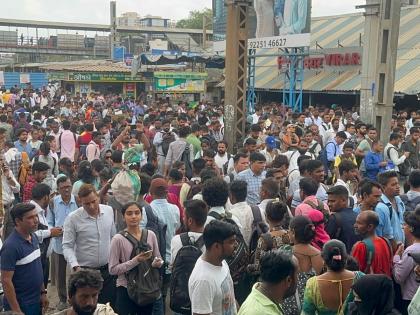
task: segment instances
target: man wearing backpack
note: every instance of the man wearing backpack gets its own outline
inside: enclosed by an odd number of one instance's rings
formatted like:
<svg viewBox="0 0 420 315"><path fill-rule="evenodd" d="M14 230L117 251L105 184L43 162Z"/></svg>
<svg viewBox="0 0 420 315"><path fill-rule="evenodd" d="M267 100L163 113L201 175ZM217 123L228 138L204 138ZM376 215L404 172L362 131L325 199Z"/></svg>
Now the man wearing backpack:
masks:
<svg viewBox="0 0 420 315"><path fill-rule="evenodd" d="M186 175L189 179L192 175L192 168L191 164L194 159L193 150L193 145L188 143L185 138L192 132L189 126L184 126L179 129L179 138L169 144L169 148L165 160L164 175L167 175L172 166L175 161L181 161L185 163L186 169ZM188 175L188 169L191 172Z"/></svg>
<svg viewBox="0 0 420 315"><path fill-rule="evenodd" d="M381 237L384 237L390 241L394 250L398 247L398 244L404 244L405 240L404 232L402 228L405 209L405 205L404 204L399 196L400 192L400 186L398 182L398 175L394 170L378 174L378 182L383 188L383 193L378 203L375 208L375 212L379 215L379 224L376 230L376 234Z"/></svg>
<svg viewBox="0 0 420 315"><path fill-rule="evenodd" d="M385 238L377 236L375 231L379 224L379 218L378 214L369 210L361 212L357 217L354 226L355 231L363 240L356 243L353 248L352 255L357 261L359 265L359 270L365 273L374 274L384 274L392 278L392 251L388 241Z"/></svg>
<svg viewBox="0 0 420 315"><path fill-rule="evenodd" d="M178 207L169 203L167 199L168 189L168 184L166 180L162 178L156 178L151 181L149 192L153 200L150 204L153 210L154 214L158 217L159 221L166 225L166 241L165 256L163 258L165 262L169 262L171 258L171 241L174 236L181 225L180 220L180 215ZM162 290L162 297L163 305L165 305L165 300L170 281L171 272L167 267L163 275Z"/></svg>
<svg viewBox="0 0 420 315"><path fill-rule="evenodd" d="M410 186L410 190L406 193L408 194L401 195L401 199L405 205L406 211L414 211L416 208L419 203L420 205L420 170L413 170L410 174L409 179L408 177L408 182Z"/></svg>
<svg viewBox="0 0 420 315"><path fill-rule="evenodd" d="M400 134L396 133L391 133L389 143L385 146L384 151L384 159L392 162L394 166L394 170L402 176L406 176L406 173L402 173L403 169L399 169L402 168L402 164L405 163L406 159L409 158L410 154L409 152L405 152L400 156L399 150L398 148L399 146L402 141Z"/></svg>
<svg viewBox="0 0 420 315"><path fill-rule="evenodd" d="M229 192L230 200L232 204L231 213L236 216L239 220L242 227L243 235L248 247L250 244L250 240L253 233L254 227L259 223L263 222L263 213L259 207L255 205L249 206L246 201L247 191L247 182L238 180L231 183L229 187Z"/></svg>
<svg viewBox="0 0 420 315"><path fill-rule="evenodd" d="M164 120L162 123L162 130L159 130L155 135L153 140L153 144L156 148L157 153L158 171L159 174L164 174L165 163L165 159L168 152L170 143L176 140L177 136L171 131L170 132L171 122L168 120Z"/></svg>
<svg viewBox="0 0 420 315"><path fill-rule="evenodd" d="M203 238L206 249L205 253L197 260L188 282L188 290L191 303L191 313L195 315L202 314L208 314L217 315L230 314L235 315L237 313L233 282L228 265L225 259L232 256L237 245L236 237L237 233L235 226L226 222L214 220L205 227L203 234Z"/></svg>
<svg viewBox="0 0 420 315"><path fill-rule="evenodd" d="M76 155L75 161L82 160L86 159L86 148L87 146L92 140L93 124L87 123L85 126L84 132L81 133L77 140L76 147Z"/></svg>
<svg viewBox="0 0 420 315"><path fill-rule="evenodd" d="M191 302L188 293L188 281L197 260L205 250L203 236L204 227L207 217L207 206L202 200L190 200L185 202L185 208L184 225L188 232L183 233L172 238L171 243L171 257L170 266L171 270L170 305L172 310L177 313L186 314L191 314Z"/></svg>

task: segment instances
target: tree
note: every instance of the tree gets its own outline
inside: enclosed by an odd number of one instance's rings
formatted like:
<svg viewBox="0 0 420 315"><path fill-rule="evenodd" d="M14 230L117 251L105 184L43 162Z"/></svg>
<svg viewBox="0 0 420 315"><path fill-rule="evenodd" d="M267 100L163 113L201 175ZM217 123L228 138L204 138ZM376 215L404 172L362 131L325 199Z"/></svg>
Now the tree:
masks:
<svg viewBox="0 0 420 315"><path fill-rule="evenodd" d="M206 28L208 29L212 29L212 24L213 16L212 9L206 8L201 11L197 10L191 11L190 10L188 18L179 20L176 25L179 28L198 29L202 29L203 25L203 16L206 16L207 23L211 24Z"/></svg>

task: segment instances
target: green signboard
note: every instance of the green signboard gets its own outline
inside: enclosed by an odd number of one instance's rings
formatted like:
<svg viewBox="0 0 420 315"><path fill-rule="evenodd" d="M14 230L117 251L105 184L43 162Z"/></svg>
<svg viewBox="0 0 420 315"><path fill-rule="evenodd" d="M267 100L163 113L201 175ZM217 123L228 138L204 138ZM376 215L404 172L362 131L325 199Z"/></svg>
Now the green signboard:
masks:
<svg viewBox="0 0 420 315"><path fill-rule="evenodd" d="M155 79L155 83L156 91L166 92L181 93L197 93L205 91L205 80L197 80L175 79L162 79L158 78L160 79Z"/></svg>

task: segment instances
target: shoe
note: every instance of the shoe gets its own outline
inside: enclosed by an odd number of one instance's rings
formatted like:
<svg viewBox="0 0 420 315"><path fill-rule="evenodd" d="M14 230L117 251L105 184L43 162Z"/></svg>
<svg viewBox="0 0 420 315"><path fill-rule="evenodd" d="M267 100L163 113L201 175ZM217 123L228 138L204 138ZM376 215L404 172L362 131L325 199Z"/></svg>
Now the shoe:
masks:
<svg viewBox="0 0 420 315"><path fill-rule="evenodd" d="M62 311L68 308L69 308L69 307L68 303L64 302L59 302L56 307L56 308L58 311Z"/></svg>

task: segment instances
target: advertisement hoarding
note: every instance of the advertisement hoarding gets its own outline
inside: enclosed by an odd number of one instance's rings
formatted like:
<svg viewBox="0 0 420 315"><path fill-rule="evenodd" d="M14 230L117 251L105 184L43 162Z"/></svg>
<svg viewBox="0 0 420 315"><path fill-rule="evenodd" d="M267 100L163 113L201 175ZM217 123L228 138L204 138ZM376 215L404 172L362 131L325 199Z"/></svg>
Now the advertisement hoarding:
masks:
<svg viewBox="0 0 420 315"><path fill-rule="evenodd" d="M249 38L248 45L258 49L297 47L310 46L311 8L312 0L253 0L253 6L249 11L249 19L248 23L249 31ZM225 0L213 0L214 28L213 34L214 38L214 52L219 53L224 52L226 45L224 41L226 33L226 6L222 5Z"/></svg>

